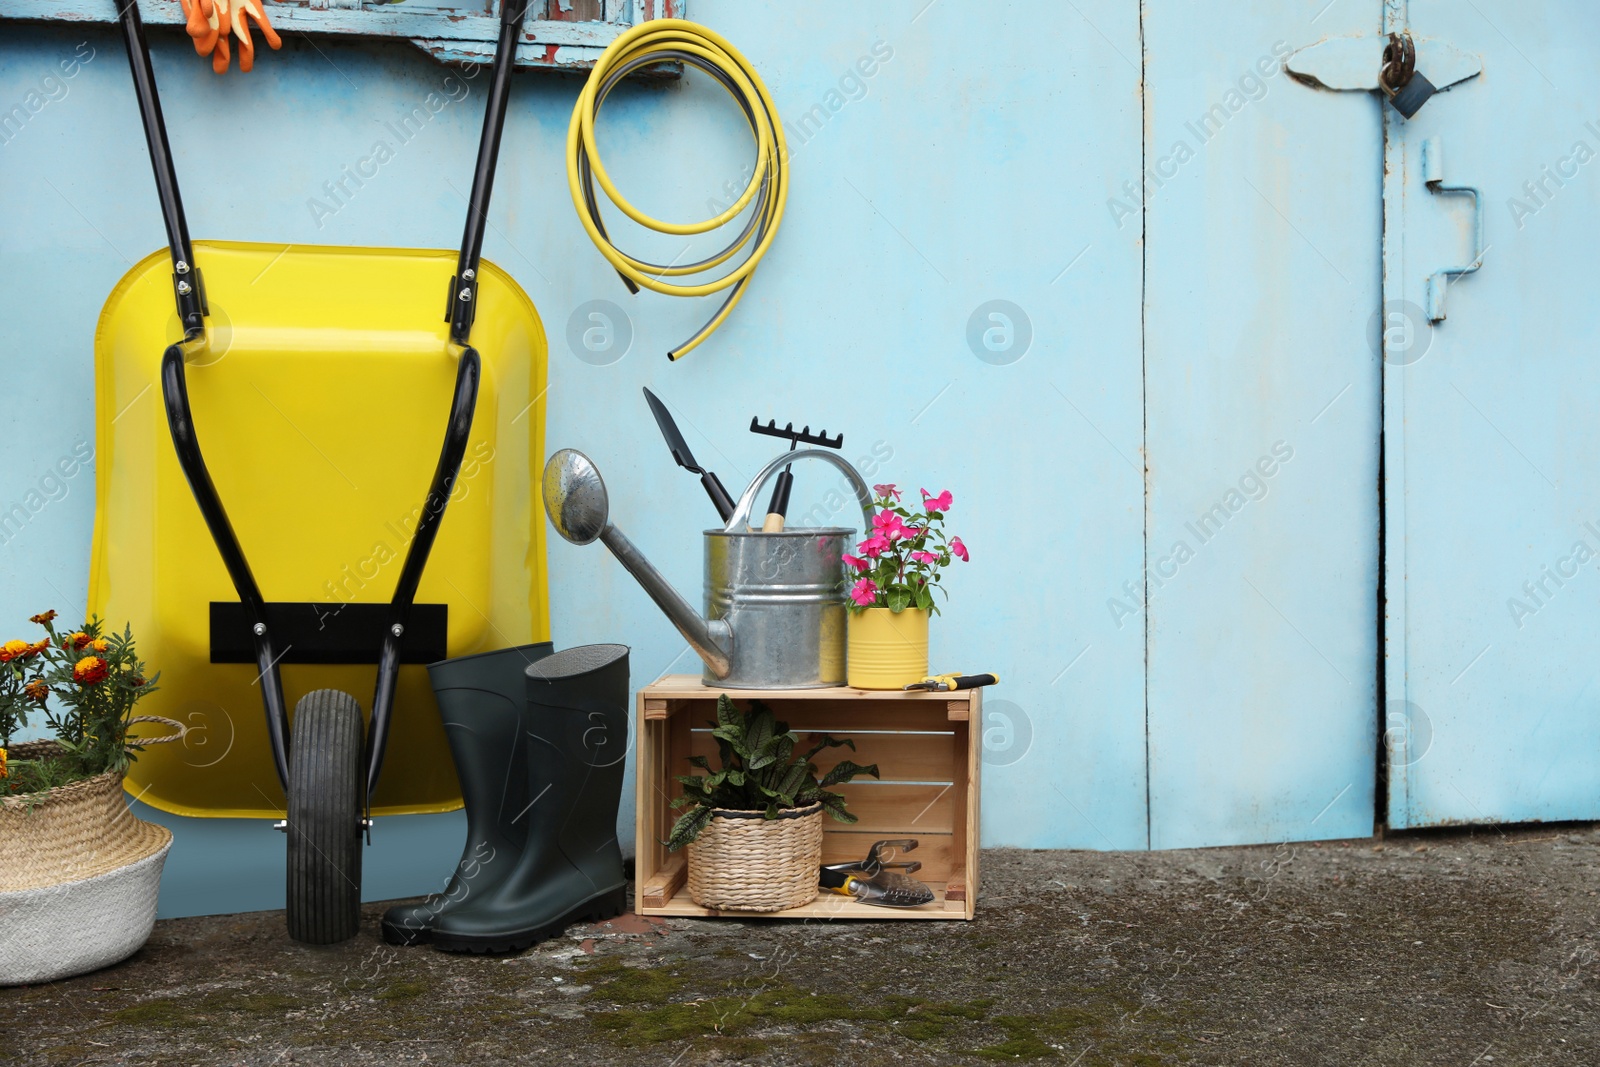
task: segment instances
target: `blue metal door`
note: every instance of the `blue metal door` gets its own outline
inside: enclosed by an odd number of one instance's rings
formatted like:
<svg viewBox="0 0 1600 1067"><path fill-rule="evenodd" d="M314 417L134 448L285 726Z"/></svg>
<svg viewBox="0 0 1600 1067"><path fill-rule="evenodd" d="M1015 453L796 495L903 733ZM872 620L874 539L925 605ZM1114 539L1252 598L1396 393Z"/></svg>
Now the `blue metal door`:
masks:
<svg viewBox="0 0 1600 1067"><path fill-rule="evenodd" d="M1145 212L1146 566L1141 588L1120 588L1119 632L1146 640L1150 845L1155 848L1365 836L1373 831L1376 771L1379 359L1366 334L1379 291L1381 118L1377 100L1307 90L1283 70L1290 53L1327 35L1377 34L1377 4L1268 1L1199 5L1169 0L1144 5L1146 129L1142 182L1134 182Z"/></svg>
<svg viewBox="0 0 1600 1067"><path fill-rule="evenodd" d="M1593 226L1600 213L1600 8L1573 0L1532 5L1511 0L1414 0L1387 6L1388 29L1410 28L1419 43L1417 69L1440 82L1431 66L1465 78L1406 122L1390 110L1385 118L1384 277L1385 660L1389 823L1397 828L1471 822L1585 819L1600 816L1600 670L1593 639L1600 628L1600 390Z"/></svg>

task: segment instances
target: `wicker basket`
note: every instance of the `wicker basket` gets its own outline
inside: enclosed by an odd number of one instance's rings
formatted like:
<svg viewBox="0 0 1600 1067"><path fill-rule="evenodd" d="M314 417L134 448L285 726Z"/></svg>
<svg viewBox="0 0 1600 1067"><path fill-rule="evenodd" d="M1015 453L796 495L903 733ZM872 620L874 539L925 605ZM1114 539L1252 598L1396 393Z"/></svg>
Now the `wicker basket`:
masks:
<svg viewBox="0 0 1600 1067"><path fill-rule="evenodd" d="M42 792L0 799L0 930L0 985L45 981L80 973L123 960L145 943L153 928L161 871L173 837L167 828L137 819L130 810L122 788L122 774L113 771ZM11 759L36 759L60 751L54 741L17 744L7 752Z"/></svg>
<svg viewBox="0 0 1600 1067"><path fill-rule="evenodd" d="M763 812L719 809L694 841L688 845L687 883L691 899L702 907L723 910L769 913L806 905L818 896L818 870L821 863L823 809L819 803L785 811L769 821Z"/></svg>

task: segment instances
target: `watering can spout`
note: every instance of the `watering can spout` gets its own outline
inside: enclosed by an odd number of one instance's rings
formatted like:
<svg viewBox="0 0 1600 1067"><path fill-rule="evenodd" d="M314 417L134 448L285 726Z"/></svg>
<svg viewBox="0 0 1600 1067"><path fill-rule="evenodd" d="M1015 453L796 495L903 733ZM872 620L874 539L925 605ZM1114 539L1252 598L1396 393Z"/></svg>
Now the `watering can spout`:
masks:
<svg viewBox="0 0 1600 1067"><path fill-rule="evenodd" d="M731 668L730 656L733 633L727 623L720 620L707 621L671 585L618 528L608 524L600 539L646 591L717 678L727 678Z"/></svg>
<svg viewBox="0 0 1600 1067"><path fill-rule="evenodd" d="M726 622L705 620L609 519L609 500L605 485L591 459L574 449L563 449L550 456L542 478L542 497L551 523L563 538L579 546L600 540L635 578L685 638L716 678L726 678L731 670L732 631Z"/></svg>

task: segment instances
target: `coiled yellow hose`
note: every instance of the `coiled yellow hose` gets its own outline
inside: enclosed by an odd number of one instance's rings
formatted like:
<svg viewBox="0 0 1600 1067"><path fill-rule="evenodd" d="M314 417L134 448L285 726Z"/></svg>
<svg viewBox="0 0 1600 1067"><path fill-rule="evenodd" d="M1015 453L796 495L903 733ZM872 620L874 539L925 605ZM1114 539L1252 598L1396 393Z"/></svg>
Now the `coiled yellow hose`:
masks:
<svg viewBox="0 0 1600 1067"><path fill-rule="evenodd" d="M711 29L683 19L662 19L645 22L619 36L599 57L577 101L568 132L566 158L569 185L580 220L594 243L635 294L640 286L667 295L694 297L732 289L715 314L690 338L667 353L674 361L699 345L727 318L777 233L787 197L787 152L782 126L774 103L760 77L738 50ZM734 204L718 215L697 223L673 223L654 219L631 204L614 185L597 153L594 122L609 92L628 74L647 65L677 61L703 70L726 89L743 111L757 142L756 166L749 182ZM755 201L756 206L740 233L721 252L692 264L652 264L623 252L610 240L600 216L594 190L596 181L613 204L632 220L656 232L678 235L701 234L731 223ZM703 273L728 262L749 244L750 252L736 267L714 280L687 284L664 280Z"/></svg>

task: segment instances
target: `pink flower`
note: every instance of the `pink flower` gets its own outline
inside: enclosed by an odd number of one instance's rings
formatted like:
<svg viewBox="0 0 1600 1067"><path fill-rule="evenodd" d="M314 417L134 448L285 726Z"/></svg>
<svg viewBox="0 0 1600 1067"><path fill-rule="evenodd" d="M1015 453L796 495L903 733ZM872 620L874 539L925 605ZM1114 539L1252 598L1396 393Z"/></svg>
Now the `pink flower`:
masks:
<svg viewBox="0 0 1600 1067"><path fill-rule="evenodd" d="M858 544L858 549L865 556L869 558L878 558L892 546L888 538L880 534L875 534Z"/></svg>
<svg viewBox="0 0 1600 1067"><path fill-rule="evenodd" d="M875 603L879 590L877 584L871 579L863 578L852 587L849 593L852 600L859 606L871 606Z"/></svg>
<svg viewBox="0 0 1600 1067"><path fill-rule="evenodd" d="M968 561L969 557L968 550L959 537L955 537L950 540L949 546L952 553L964 561Z"/></svg>
<svg viewBox="0 0 1600 1067"><path fill-rule="evenodd" d="M854 569L859 572L863 572L867 570L869 566L868 562L864 559L847 554L843 554L841 558L843 562Z"/></svg>
<svg viewBox="0 0 1600 1067"><path fill-rule="evenodd" d="M924 507L930 513L942 513L951 509L953 498L950 490L945 490L936 496L932 495L925 489L920 489L921 494L924 498Z"/></svg>
<svg viewBox="0 0 1600 1067"><path fill-rule="evenodd" d="M914 536L914 532L908 529L898 515L888 510L883 510L873 517L874 534L891 542L898 539L907 539Z"/></svg>
<svg viewBox="0 0 1600 1067"><path fill-rule="evenodd" d="M901 498L901 494L894 484L890 483L876 484L872 488L879 498L887 498L891 497L898 502Z"/></svg>
<svg viewBox="0 0 1600 1067"><path fill-rule="evenodd" d="M916 562L927 563L932 563L937 562L940 557L934 553L920 550L911 553L910 558Z"/></svg>

